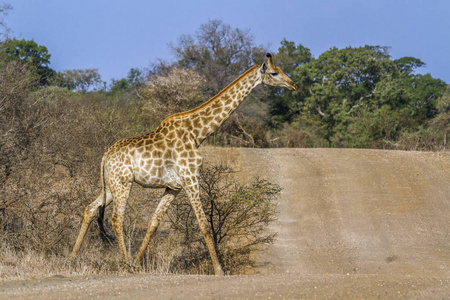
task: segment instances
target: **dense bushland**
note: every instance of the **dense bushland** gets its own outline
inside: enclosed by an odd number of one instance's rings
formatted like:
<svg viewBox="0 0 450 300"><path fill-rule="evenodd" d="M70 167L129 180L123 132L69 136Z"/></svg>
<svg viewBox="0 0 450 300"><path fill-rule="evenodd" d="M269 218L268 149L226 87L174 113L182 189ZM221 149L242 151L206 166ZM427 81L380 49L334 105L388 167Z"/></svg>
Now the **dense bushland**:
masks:
<svg viewBox="0 0 450 300"><path fill-rule="evenodd" d="M96 197L100 190L99 163L103 152L118 139L143 134L153 129L168 115L195 107L215 94L248 68L261 62L267 49L256 45L249 31L237 29L218 21L211 21L200 28L194 36L186 35L171 46L175 56L175 62L158 61L147 70L132 69L125 78L102 84L97 69L55 71L50 68L50 55L46 47L30 41L7 38L0 43L0 273L6 278L47 275L52 273L77 274L97 274L123 271L116 248L111 249L99 238L95 223L91 227L77 263L72 264L64 259L72 247L79 229L84 207ZM389 149L444 151L448 149L450 89L443 81L414 72L425 64L418 59L407 57L392 60L387 47L371 46L341 49L332 48L315 59L304 45L283 40L273 59L301 87L297 92L264 87L257 88L236 112L206 143L223 146L260 147L357 147ZM202 199L220 255L221 262L229 273L241 272L251 265L250 254L259 244L273 242L274 233L267 232L268 224L276 218L275 203L280 188L259 178L242 183L235 182L232 170L226 166L206 166L202 176ZM165 272L210 273L211 268L207 253L190 207L181 194L169 211L165 220L146 253L142 271ZM127 246L132 253L138 247L147 226L148 217L155 208L160 192L136 187L127 208L125 229Z"/></svg>
<svg viewBox="0 0 450 300"><path fill-rule="evenodd" d="M92 225L79 259L74 265L64 259L70 252L79 229L84 207L93 200L100 191L99 172L99 162L104 151L116 140L144 132L143 125L158 122L147 117L148 112L143 103L133 99L131 93L124 93L119 96L104 92L81 94L56 86L36 89L37 75L18 62L10 62L0 71L2 102L1 134L4 138L0 144L2 156L0 199L0 234L2 254L0 258L1 273L4 279L55 274L100 274L128 271L120 262L116 245L108 246L99 237L96 224ZM243 183L236 182L231 169L223 166L205 166L201 182L203 203L211 224L221 261L229 274L240 273L251 265L250 253L262 243L272 243L274 234L267 231L267 225L276 218L275 203L280 188L259 178ZM210 259L187 200L182 193L169 212L166 220L147 251L142 272L211 273ZM150 215L155 208L161 192L135 187L127 208L125 229L129 251L135 253L145 233Z"/></svg>

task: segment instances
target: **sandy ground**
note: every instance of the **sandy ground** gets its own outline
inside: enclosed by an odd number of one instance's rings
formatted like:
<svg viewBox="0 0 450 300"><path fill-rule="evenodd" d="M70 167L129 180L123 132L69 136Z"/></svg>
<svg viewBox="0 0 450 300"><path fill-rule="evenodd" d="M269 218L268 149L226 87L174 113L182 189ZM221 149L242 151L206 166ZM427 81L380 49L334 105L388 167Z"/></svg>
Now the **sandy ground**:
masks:
<svg viewBox="0 0 450 300"><path fill-rule="evenodd" d="M202 149L206 162L233 164L241 177L258 176L280 184L283 189L279 205L279 221L272 227L278 234L276 244L265 247L258 257L254 274L242 276L175 276L131 275L126 276L54 277L44 279L0 282L0 299L92 299L103 298L126 299L326 299L450 299L450 153L440 153L336 149L227 149L206 147Z"/></svg>

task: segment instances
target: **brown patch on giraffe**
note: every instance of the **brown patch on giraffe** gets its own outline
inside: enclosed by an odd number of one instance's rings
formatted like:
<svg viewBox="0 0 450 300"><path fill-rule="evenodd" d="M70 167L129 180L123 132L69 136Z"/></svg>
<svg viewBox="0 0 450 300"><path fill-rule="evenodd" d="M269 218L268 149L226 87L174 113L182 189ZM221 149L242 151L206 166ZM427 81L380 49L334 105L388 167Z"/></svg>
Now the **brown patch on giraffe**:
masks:
<svg viewBox="0 0 450 300"><path fill-rule="evenodd" d="M227 96L224 102L224 106L227 106L231 105L232 101L233 102L232 98Z"/></svg>
<svg viewBox="0 0 450 300"><path fill-rule="evenodd" d="M195 152L193 151L189 151L188 154L189 157L192 158L196 157L197 156Z"/></svg>
<svg viewBox="0 0 450 300"><path fill-rule="evenodd" d="M222 103L219 101L217 101L213 103L212 102L211 107L210 105L212 111L213 111L218 108L221 108L222 107Z"/></svg>
<svg viewBox="0 0 450 300"><path fill-rule="evenodd" d="M160 140L164 139L164 135L160 133L156 133L154 136L155 141L156 140Z"/></svg>
<svg viewBox="0 0 450 300"><path fill-rule="evenodd" d="M140 154L144 152L144 147L141 146L141 147L135 149L135 151L136 151Z"/></svg>
<svg viewBox="0 0 450 300"><path fill-rule="evenodd" d="M166 150L164 153L163 158L166 159L171 159L173 158L172 153L174 151L170 150Z"/></svg>
<svg viewBox="0 0 450 300"><path fill-rule="evenodd" d="M188 160L186 160L190 163L196 163L197 161L197 159L195 158L188 158Z"/></svg>
<svg viewBox="0 0 450 300"><path fill-rule="evenodd" d="M152 155L154 159L158 159L162 157L163 155L163 151L156 149L155 149L152 154Z"/></svg>
<svg viewBox="0 0 450 300"><path fill-rule="evenodd" d="M166 126L161 129L161 134L166 135L169 133L169 130Z"/></svg>
<svg viewBox="0 0 450 300"><path fill-rule="evenodd" d="M169 148L174 148L175 146L175 141L176 141L175 139L171 139L171 140L166 141L166 146Z"/></svg>
<svg viewBox="0 0 450 300"><path fill-rule="evenodd" d="M209 124L209 123L213 118L213 116L209 116L205 117L202 117L202 121L204 125Z"/></svg>
<svg viewBox="0 0 450 300"><path fill-rule="evenodd" d="M201 127L201 122L199 117L197 117L193 119L192 122L194 128L198 128Z"/></svg>
<svg viewBox="0 0 450 300"><path fill-rule="evenodd" d="M205 127L205 129L204 127L201 133L201 136L206 137L209 133L209 128Z"/></svg>
<svg viewBox="0 0 450 300"><path fill-rule="evenodd" d="M158 168L152 168L150 171L150 175L154 177L156 177L156 176L158 173Z"/></svg>
<svg viewBox="0 0 450 300"><path fill-rule="evenodd" d="M214 114L212 115L219 115L223 110L223 108L221 107L214 109L212 113Z"/></svg>
<svg viewBox="0 0 450 300"><path fill-rule="evenodd" d="M192 132L195 137L198 137L200 133L200 130L198 129L194 129Z"/></svg>
<svg viewBox="0 0 450 300"><path fill-rule="evenodd" d="M217 116L217 117L213 119L215 120L211 122L210 125L211 130L215 131L219 126L219 122L222 120L221 116Z"/></svg>
<svg viewBox="0 0 450 300"><path fill-rule="evenodd" d="M208 116L210 111L210 110L209 106L208 109L209 109L207 113L206 109L202 111L198 112L198 114L197 114L200 119L201 122L201 118L205 116Z"/></svg>
<svg viewBox="0 0 450 300"><path fill-rule="evenodd" d="M158 141L154 143L153 144L156 149L164 149L165 147L165 141L163 140L159 140L161 141ZM148 149L146 146L146 150Z"/></svg>
<svg viewBox="0 0 450 300"><path fill-rule="evenodd" d="M193 185L191 184L193 183L191 177L186 176L184 179L185 183L185 184L189 185Z"/></svg>
<svg viewBox="0 0 450 300"><path fill-rule="evenodd" d="M174 139L175 139L176 135L175 136L175 132L171 131L173 132L171 132L168 134L167 135L167 139L171 140Z"/></svg>
<svg viewBox="0 0 450 300"><path fill-rule="evenodd" d="M143 139L139 140L136 144L136 148L138 148L144 145L144 140Z"/></svg>

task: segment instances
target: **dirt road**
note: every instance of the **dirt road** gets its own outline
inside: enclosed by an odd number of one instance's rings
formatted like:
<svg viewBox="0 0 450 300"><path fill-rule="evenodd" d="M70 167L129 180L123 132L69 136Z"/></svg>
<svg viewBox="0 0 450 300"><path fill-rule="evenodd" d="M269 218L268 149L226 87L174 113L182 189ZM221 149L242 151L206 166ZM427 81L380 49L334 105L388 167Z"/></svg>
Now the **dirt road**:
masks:
<svg viewBox="0 0 450 300"><path fill-rule="evenodd" d="M391 299L450 299L450 154L391 151L337 149L236 149L202 148L206 162L223 162L233 164L243 178L256 175L280 184L283 188L279 206L279 221L272 228L279 233L275 245L267 246L259 257L255 274L243 276L159 276L143 275L65 278L56 277L39 280L0 282L0 298L43 299L125 298L130 299L269 299L297 298L312 299L342 298Z"/></svg>

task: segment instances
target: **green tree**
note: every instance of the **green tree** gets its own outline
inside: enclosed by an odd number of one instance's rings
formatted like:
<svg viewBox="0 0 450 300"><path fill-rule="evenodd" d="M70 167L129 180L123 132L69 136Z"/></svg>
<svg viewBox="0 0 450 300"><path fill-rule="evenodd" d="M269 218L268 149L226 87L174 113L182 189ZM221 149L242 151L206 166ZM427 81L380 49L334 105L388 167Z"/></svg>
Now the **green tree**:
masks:
<svg viewBox="0 0 450 300"><path fill-rule="evenodd" d="M95 90L99 88L101 84L101 76L98 72L98 69L75 69L71 70L66 70L57 74L57 76L54 82L61 86L66 87L71 90L75 90L81 92L86 92L91 89Z"/></svg>
<svg viewBox="0 0 450 300"><path fill-rule="evenodd" d="M303 124L318 124L325 139L329 141L331 145L338 147L371 147L381 143L396 140L400 132L416 128L425 121L436 115L437 100L445 89L445 83L428 75L413 75L415 69L425 64L418 59L407 57L396 60L391 59L388 47L374 46L356 47L348 47L344 49L332 48L309 62L298 66L293 74L294 80L301 87L299 91L288 95L282 95L278 102L283 104L288 103L283 109L271 110L272 120L278 120L291 122L301 120Z"/></svg>
<svg viewBox="0 0 450 300"><path fill-rule="evenodd" d="M39 85L44 86L48 85L51 78L55 76L56 72L49 67L50 63L50 58L51 56L45 46L39 45L35 42L31 40L25 40L9 39L0 45L0 60L7 62L17 60L23 63L31 70L35 71L40 77Z"/></svg>
<svg viewBox="0 0 450 300"><path fill-rule="evenodd" d="M113 79L111 84L110 87L110 91L113 93L127 92L133 90L138 90L143 86L144 82L144 78L141 70L140 70L136 68L131 68L127 75L127 77L117 80Z"/></svg>
<svg viewBox="0 0 450 300"><path fill-rule="evenodd" d="M308 90L306 85L300 86L298 91L294 93L291 91L274 87L269 87L269 92L264 100L269 106L269 112L272 117L269 124L273 127L279 127L286 122L292 122L294 116L298 115L299 109L297 99L305 96ZM312 55L309 49L300 44L296 45L295 42L284 40L281 43L281 47L279 47L278 52L274 56L274 61L281 67L284 72L290 76L296 74L296 70L299 66L310 63L313 59Z"/></svg>
<svg viewBox="0 0 450 300"><path fill-rule="evenodd" d="M411 75L405 78L406 89L409 91L410 96L408 108L411 115L413 117L419 122L423 122L436 116L438 112L438 99L444 92L447 86L446 83L438 79L433 78L430 74L421 75L420 73L416 75Z"/></svg>

